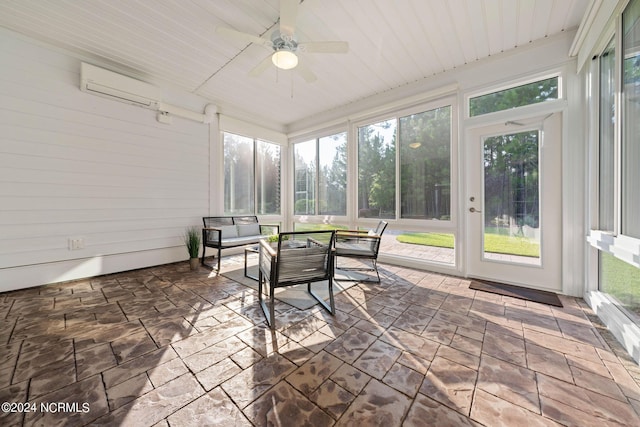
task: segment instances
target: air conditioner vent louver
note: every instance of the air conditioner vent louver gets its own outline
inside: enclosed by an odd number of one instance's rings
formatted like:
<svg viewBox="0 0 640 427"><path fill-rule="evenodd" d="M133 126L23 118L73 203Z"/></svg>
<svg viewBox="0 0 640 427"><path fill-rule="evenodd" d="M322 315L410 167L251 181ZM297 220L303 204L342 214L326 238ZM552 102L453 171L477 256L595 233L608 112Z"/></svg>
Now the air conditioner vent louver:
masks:
<svg viewBox="0 0 640 427"><path fill-rule="evenodd" d="M146 108L157 110L161 97L160 89L150 84L85 63L81 63L81 78L80 89L85 92L94 94L102 97L139 106Z"/></svg>

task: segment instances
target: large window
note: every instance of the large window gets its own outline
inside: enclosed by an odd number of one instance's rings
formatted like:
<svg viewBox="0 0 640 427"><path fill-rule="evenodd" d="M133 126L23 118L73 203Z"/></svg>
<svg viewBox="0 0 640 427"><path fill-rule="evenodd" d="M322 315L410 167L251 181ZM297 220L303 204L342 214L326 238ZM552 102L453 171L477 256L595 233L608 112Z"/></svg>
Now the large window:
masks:
<svg viewBox="0 0 640 427"><path fill-rule="evenodd" d="M358 128L358 217L363 218L371 217L382 218L395 218L396 176L396 139L397 119L392 119Z"/></svg>
<svg viewBox="0 0 640 427"><path fill-rule="evenodd" d="M347 151L346 133L341 133L336 135L320 138L318 141L318 158L319 162L318 213L322 215L346 215L347 162L346 149Z"/></svg>
<svg viewBox="0 0 640 427"><path fill-rule="evenodd" d="M311 215L315 214L317 161L316 160L317 153L316 140L305 141L294 145L294 213L297 215Z"/></svg>
<svg viewBox="0 0 640 427"><path fill-rule="evenodd" d="M225 214L231 215L238 214L254 214L254 171L253 158L254 140L250 138L240 136L228 133L224 133L225 182L224 201L224 208Z"/></svg>
<svg viewBox="0 0 640 427"><path fill-rule="evenodd" d="M358 217L363 218L390 218L441 220L450 220L451 148L451 106L444 106L439 108L358 127ZM399 207L396 198L398 191L396 177L399 177ZM399 145L399 156L396 152L396 145Z"/></svg>
<svg viewBox="0 0 640 427"><path fill-rule="evenodd" d="M381 253L409 259L416 259L451 265L455 264L454 235L442 230L442 222L436 230L428 229L433 220L451 221L451 181L452 109L450 105L388 119L358 127L358 219L376 218L400 220L386 230L381 243ZM403 222L412 225L408 231L402 227Z"/></svg>
<svg viewBox="0 0 640 427"><path fill-rule="evenodd" d="M451 107L444 107L400 118L399 123L401 195L401 218L450 220L450 159L451 125Z"/></svg>
<svg viewBox="0 0 640 427"><path fill-rule="evenodd" d="M256 196L256 214L263 215L275 215L281 213L281 149L279 145L260 140L256 140L255 150Z"/></svg>
<svg viewBox="0 0 640 427"><path fill-rule="evenodd" d="M597 229L592 232L591 242L598 250L598 289L609 296L610 300L638 321L640 313L640 271L638 262L640 242L640 192L638 186L640 177L640 0L632 0L623 11L617 46L614 39L599 56L599 108L600 112L597 155L599 167L597 171L598 185L598 221L591 224ZM622 94L618 103L615 98L617 93ZM620 111L616 111L615 105L620 105Z"/></svg>
<svg viewBox="0 0 640 427"><path fill-rule="evenodd" d="M280 146L272 143L228 133L224 133L223 141L225 178L224 189L224 211L226 215L251 214L280 214L280 179L281 175Z"/></svg>
<svg viewBox="0 0 640 427"><path fill-rule="evenodd" d="M335 215L342 216L346 215L347 165L347 147L346 132L294 144L294 215Z"/></svg>
<svg viewBox="0 0 640 427"><path fill-rule="evenodd" d="M612 232L614 228L615 164L615 82L615 45L613 39L600 57L600 94L599 123L600 127L599 138L599 210L598 221L600 230Z"/></svg>
<svg viewBox="0 0 640 427"><path fill-rule="evenodd" d="M635 0L629 4L623 14L623 26L622 49L624 55L623 60L622 93L623 91L622 116L622 216L621 230L623 234L636 238L640 238L640 192L637 187L640 180L640 0Z"/></svg>

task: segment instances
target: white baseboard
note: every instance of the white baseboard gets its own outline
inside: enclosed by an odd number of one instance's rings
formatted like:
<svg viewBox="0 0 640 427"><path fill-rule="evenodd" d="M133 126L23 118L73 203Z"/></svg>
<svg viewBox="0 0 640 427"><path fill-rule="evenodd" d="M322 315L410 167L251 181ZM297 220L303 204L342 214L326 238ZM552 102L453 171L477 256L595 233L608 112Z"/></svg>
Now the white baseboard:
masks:
<svg viewBox="0 0 640 427"><path fill-rule="evenodd" d="M187 254L183 246L165 248L118 254L91 257L64 261L23 266L0 269L0 292L4 292L48 284L80 279L158 265L187 260Z"/></svg>
<svg viewBox="0 0 640 427"><path fill-rule="evenodd" d="M634 360L640 365L640 326L632 320L619 308L601 292L597 291L592 291L586 293L584 298L595 313L607 327Z"/></svg>

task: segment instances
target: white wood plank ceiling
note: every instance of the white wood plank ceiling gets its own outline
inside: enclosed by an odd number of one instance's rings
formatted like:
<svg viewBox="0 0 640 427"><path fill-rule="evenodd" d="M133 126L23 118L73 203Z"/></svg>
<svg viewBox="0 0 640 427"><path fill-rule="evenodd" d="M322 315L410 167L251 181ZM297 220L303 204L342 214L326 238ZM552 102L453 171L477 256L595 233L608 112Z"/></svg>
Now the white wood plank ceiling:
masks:
<svg viewBox="0 0 640 427"><path fill-rule="evenodd" d="M221 106L248 113L272 122L275 127L284 127L295 122L429 77L561 32L577 28L592 0L304 0L299 7L296 32L299 41L343 40L349 43L348 54L301 54L301 59L317 76L316 82L308 83L295 71L283 71L271 66L257 78L247 74L271 52L270 48L226 38L216 32L216 27L225 27L267 38L278 26L280 0L31 0L27 1L0 1L0 26L71 51L154 83L176 86L206 98Z"/></svg>

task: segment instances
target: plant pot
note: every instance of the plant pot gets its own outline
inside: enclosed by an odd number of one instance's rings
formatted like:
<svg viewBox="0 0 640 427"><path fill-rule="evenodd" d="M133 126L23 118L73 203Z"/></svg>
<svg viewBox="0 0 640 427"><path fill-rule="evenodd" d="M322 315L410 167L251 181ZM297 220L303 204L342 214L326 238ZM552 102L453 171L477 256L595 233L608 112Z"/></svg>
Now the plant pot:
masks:
<svg viewBox="0 0 640 427"><path fill-rule="evenodd" d="M190 258L189 261L191 270L198 270L199 268L200 261L199 258Z"/></svg>

